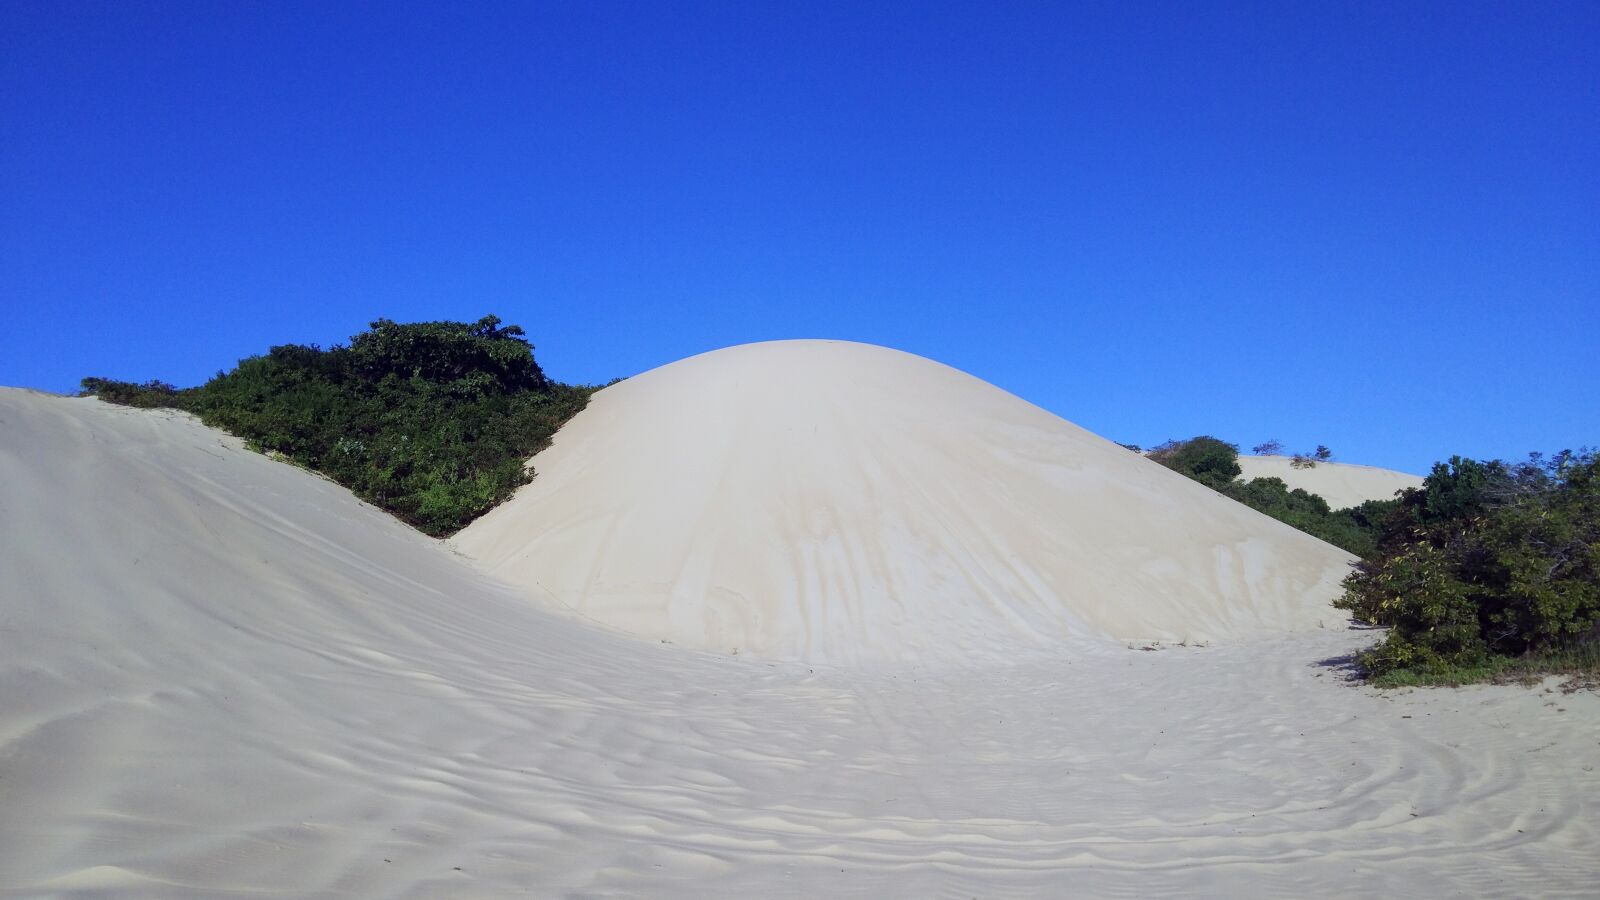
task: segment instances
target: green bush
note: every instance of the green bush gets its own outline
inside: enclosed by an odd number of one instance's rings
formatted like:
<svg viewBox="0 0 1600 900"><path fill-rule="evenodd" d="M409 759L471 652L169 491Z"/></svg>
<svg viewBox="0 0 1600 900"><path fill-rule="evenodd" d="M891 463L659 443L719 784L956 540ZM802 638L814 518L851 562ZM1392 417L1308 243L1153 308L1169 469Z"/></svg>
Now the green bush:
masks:
<svg viewBox="0 0 1600 900"><path fill-rule="evenodd" d="M1391 628L1386 638L1361 658L1368 671L1380 676L1398 671L1439 672L1483 666L1494 658L1569 652L1593 646L1600 623L1600 476L1596 454L1587 451L1519 464L1457 458L1436 465L1422 487L1406 491L1380 525L1375 552L1345 580L1346 593L1335 603L1359 621Z"/></svg>
<svg viewBox="0 0 1600 900"><path fill-rule="evenodd" d="M1185 441L1170 440L1150 451L1150 458L1256 510L1359 556L1373 553L1380 521L1387 516L1396 501L1371 501L1352 509L1331 510L1324 498L1301 489L1290 490L1285 482L1275 477L1257 478L1247 482L1236 480L1242 471L1238 461L1238 447L1210 436L1199 436ZM1281 444L1273 441L1255 447L1257 452L1281 450ZM1319 458L1330 458L1325 447L1318 447Z"/></svg>
<svg viewBox="0 0 1600 900"><path fill-rule="evenodd" d="M503 500L532 477L525 460L546 445L560 425L583 408L594 388L551 383L537 364L523 330L490 315L474 323L440 322L401 324L380 318L345 347L277 346L264 355L251 357L199 387L182 390L157 382L139 385L96 378L83 379L84 391L108 401L139 406L168 406L192 411L208 422L326 475L422 531L437 536L451 534Z"/></svg>
<svg viewBox="0 0 1600 900"><path fill-rule="evenodd" d="M1231 482L1241 474L1242 470L1238 463L1238 447L1210 436L1198 436L1184 441L1170 440L1151 450L1147 455L1153 460L1210 487L1218 488Z"/></svg>
<svg viewBox="0 0 1600 900"><path fill-rule="evenodd" d="M180 407L188 395L169 383L153 380L141 384L92 377L81 379L82 394L95 395L109 402L142 408Z"/></svg>
<svg viewBox="0 0 1600 900"><path fill-rule="evenodd" d="M1369 501L1356 508L1332 510L1322 497L1298 488L1291 490L1279 477L1255 478L1248 482L1234 481L1219 488L1221 493L1307 533L1333 544L1358 556L1366 556L1374 551L1377 525L1398 501Z"/></svg>

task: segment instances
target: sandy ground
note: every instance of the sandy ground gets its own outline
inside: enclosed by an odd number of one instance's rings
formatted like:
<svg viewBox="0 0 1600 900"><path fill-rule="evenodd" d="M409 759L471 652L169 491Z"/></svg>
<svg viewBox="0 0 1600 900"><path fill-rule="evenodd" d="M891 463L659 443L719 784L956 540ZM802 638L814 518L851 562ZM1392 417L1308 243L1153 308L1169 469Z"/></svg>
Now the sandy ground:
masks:
<svg viewBox="0 0 1600 900"><path fill-rule="evenodd" d="M880 347L842 341L781 341L740 346L691 357L602 390L534 461L537 479L455 537L453 544L540 604L635 634L694 648L779 659L851 664L1012 658L1084 637L1195 642L1318 628L1337 617L1329 607L1352 557L974 377L926 359Z"/></svg>
<svg viewBox="0 0 1600 900"><path fill-rule="evenodd" d="M1243 479L1274 477L1281 479L1291 489L1299 488L1323 497L1333 509L1356 506L1368 500L1391 500L1398 491L1423 485L1423 477L1387 469L1334 462L1323 462L1309 468L1294 468L1291 457L1271 455L1255 456L1241 455L1239 459Z"/></svg>
<svg viewBox="0 0 1600 900"><path fill-rule="evenodd" d="M853 668L761 661L632 640L540 610L442 545L415 534L319 478L260 456L184 417L0 390L0 896L766 897L1299 896L1594 896L1600 847L1600 697L1508 686L1386 695L1344 683L1333 660L1371 637L1330 627L1287 637L1145 652L1099 641L1062 644L1050 658Z"/></svg>

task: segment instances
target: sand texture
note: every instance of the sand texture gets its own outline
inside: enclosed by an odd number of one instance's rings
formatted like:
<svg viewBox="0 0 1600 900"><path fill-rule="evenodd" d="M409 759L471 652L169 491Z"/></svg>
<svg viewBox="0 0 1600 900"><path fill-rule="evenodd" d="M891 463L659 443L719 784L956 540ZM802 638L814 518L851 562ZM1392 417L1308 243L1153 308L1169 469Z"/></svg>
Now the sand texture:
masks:
<svg viewBox="0 0 1600 900"><path fill-rule="evenodd" d="M703 897L1594 896L1600 852L1600 698L1507 687L1385 695L1346 684L1326 661L1371 638L1335 629L1149 653L1090 639L983 665L821 666L720 655L628 638L540 608L521 593L316 476L261 456L184 416L4 390L0 404L0 897ZM1246 529L1208 512L1202 522Z"/></svg>
<svg viewBox="0 0 1600 900"><path fill-rule="evenodd" d="M1323 497L1333 509L1356 506L1369 500L1391 500L1399 490L1422 486L1423 477L1387 469L1334 462L1318 463L1312 468L1294 468L1290 457L1270 455L1264 456L1241 455L1239 459L1243 479L1274 477L1281 479L1291 490L1298 488Z"/></svg>
<svg viewBox="0 0 1600 900"><path fill-rule="evenodd" d="M967 374L902 352L851 342L787 341L739 346L683 360L606 388L534 460L538 478L456 537L454 545L538 602L654 641L772 659L843 663L1006 659L1075 638L1208 641L1315 628L1340 618L1329 606L1352 557Z"/></svg>

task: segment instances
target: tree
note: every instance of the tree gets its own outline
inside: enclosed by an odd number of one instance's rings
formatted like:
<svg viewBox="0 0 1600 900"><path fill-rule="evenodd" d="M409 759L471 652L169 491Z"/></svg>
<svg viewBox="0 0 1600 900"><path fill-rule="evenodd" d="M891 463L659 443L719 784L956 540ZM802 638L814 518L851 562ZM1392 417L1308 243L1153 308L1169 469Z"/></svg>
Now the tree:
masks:
<svg viewBox="0 0 1600 900"><path fill-rule="evenodd" d="M1274 455L1281 454L1283 450L1283 444L1275 439L1267 441L1252 448L1253 455Z"/></svg>
<svg viewBox="0 0 1600 900"><path fill-rule="evenodd" d="M1326 462L1332 460L1332 452L1327 446L1318 444L1313 455L1316 460L1320 462Z"/></svg>

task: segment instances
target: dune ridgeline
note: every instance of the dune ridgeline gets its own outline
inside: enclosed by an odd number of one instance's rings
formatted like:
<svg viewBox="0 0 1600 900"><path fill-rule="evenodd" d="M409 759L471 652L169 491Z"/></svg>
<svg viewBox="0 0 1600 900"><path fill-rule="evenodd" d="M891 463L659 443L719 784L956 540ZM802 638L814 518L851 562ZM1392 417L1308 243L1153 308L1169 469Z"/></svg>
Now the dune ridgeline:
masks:
<svg viewBox="0 0 1600 900"><path fill-rule="evenodd" d="M787 341L742 346L698 356L629 379L600 392L537 459L535 482L454 537L455 546L539 602L634 634L704 649L810 661L997 659L1077 638L1148 641L1204 641L1317 627L1336 621L1330 606L1352 557L962 372L906 353L850 342Z"/></svg>

